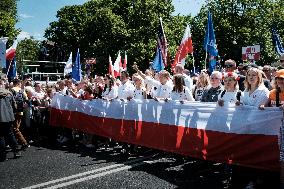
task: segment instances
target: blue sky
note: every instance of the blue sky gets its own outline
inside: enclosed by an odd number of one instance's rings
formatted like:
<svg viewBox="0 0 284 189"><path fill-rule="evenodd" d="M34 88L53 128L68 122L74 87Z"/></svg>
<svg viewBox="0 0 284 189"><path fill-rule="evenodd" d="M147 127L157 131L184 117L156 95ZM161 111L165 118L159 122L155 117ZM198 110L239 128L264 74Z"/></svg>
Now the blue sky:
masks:
<svg viewBox="0 0 284 189"><path fill-rule="evenodd" d="M19 37L17 37L21 39L27 37L32 36L36 39L42 40L43 38L44 31L49 25L49 23L56 20L56 12L61 8L67 5L74 5L83 4L89 0L18 0L18 11L19 21L16 25L16 27L21 29L22 31ZM175 5L175 10L174 14L189 15L187 14L195 15L197 14L205 0L172 0L174 7Z"/></svg>

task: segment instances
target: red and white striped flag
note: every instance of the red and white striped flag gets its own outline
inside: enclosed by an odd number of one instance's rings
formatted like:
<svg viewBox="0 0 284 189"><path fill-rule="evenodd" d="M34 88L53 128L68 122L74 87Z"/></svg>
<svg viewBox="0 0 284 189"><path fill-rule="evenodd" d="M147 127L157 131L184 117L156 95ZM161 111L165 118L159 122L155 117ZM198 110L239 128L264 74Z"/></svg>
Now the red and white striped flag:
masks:
<svg viewBox="0 0 284 189"><path fill-rule="evenodd" d="M118 55L114 63L113 69L114 73L114 77L117 78L115 77L120 76L120 68L122 64L121 61L121 55L119 50Z"/></svg>
<svg viewBox="0 0 284 189"><path fill-rule="evenodd" d="M16 39L13 43L13 44L10 48L6 50L6 59L10 61L14 59L12 58L14 58L16 54L16 50L18 42Z"/></svg>
<svg viewBox="0 0 284 189"><path fill-rule="evenodd" d="M176 54L175 59L172 65L172 69L173 71L175 67L178 63L179 64L185 65L185 59L188 53L193 53L192 37L191 36L190 27L187 25L183 38Z"/></svg>
<svg viewBox="0 0 284 189"><path fill-rule="evenodd" d="M109 75L113 76L114 78L114 71L112 62L111 57L110 55L109 57Z"/></svg>
<svg viewBox="0 0 284 189"><path fill-rule="evenodd" d="M122 67L125 72L127 69L127 54L125 50L125 55L124 62Z"/></svg>

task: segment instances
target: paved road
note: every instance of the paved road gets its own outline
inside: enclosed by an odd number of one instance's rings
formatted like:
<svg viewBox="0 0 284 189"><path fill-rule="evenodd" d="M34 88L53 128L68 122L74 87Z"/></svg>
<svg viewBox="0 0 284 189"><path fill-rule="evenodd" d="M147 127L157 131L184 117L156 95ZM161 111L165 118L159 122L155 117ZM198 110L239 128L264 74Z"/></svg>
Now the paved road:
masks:
<svg viewBox="0 0 284 189"><path fill-rule="evenodd" d="M139 153L134 156L125 156L120 153L120 147L110 149L100 148L97 150L91 150L73 146L65 147L57 145L44 145L34 145L29 148L23 153L23 157L16 159L12 159L12 153L8 154L8 161L0 162L0 188L6 189L9 188L227 188L230 176L224 170L224 166L221 164L206 163L188 158L180 158L179 156L148 149L139 149Z"/></svg>

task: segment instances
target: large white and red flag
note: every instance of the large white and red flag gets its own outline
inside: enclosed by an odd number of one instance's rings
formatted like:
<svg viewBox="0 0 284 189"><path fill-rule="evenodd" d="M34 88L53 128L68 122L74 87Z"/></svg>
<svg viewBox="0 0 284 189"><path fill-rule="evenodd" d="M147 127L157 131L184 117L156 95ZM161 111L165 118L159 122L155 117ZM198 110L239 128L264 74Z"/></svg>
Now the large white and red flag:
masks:
<svg viewBox="0 0 284 189"><path fill-rule="evenodd" d="M193 53L192 37L191 36L190 27L187 25L185 32L180 45L176 54L175 59L172 65L172 70L174 70L174 67L178 64L180 64L185 65L185 61L187 54L192 53Z"/></svg>
<svg viewBox="0 0 284 189"><path fill-rule="evenodd" d="M125 50L124 64L123 62L122 68L125 72L127 69L127 54Z"/></svg>
<svg viewBox="0 0 284 189"><path fill-rule="evenodd" d="M114 73L114 77L116 78L116 77L120 76L120 68L122 67L121 64L122 66L121 59L121 55L119 50L118 55L114 63L113 69Z"/></svg>
<svg viewBox="0 0 284 189"><path fill-rule="evenodd" d="M280 149L278 141L283 113L279 108L271 108L261 111L256 107L247 106L237 107L230 105L222 107L216 106L216 103L187 102L182 104L178 101L158 102L152 99L140 100L122 101L118 99L111 101L106 101L98 99L90 101L84 101L57 94L52 98L50 124L54 126L58 126L81 130L89 133L111 138L117 141L120 141L176 153L206 160L229 163L262 169L279 170Z"/></svg>
<svg viewBox="0 0 284 189"><path fill-rule="evenodd" d="M109 65L108 74L113 77L114 77L114 72L113 65L110 54L109 57Z"/></svg>
<svg viewBox="0 0 284 189"><path fill-rule="evenodd" d="M12 61L16 55L16 50L18 43L18 41L16 40L14 40L13 45L9 48L6 50L6 60Z"/></svg>

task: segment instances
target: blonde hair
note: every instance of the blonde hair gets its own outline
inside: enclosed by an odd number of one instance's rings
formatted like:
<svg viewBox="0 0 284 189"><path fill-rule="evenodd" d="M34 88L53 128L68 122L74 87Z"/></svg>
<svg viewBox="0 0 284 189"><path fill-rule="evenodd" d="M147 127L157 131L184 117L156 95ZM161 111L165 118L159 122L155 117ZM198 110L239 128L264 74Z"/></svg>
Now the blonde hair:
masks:
<svg viewBox="0 0 284 189"><path fill-rule="evenodd" d="M263 85L263 71L260 70L256 68L251 68L249 69L248 69L244 83L246 91L247 91L251 90L251 86L248 82L248 73L251 71L253 71L257 73L258 80L257 83L257 87L260 87L258 86Z"/></svg>

